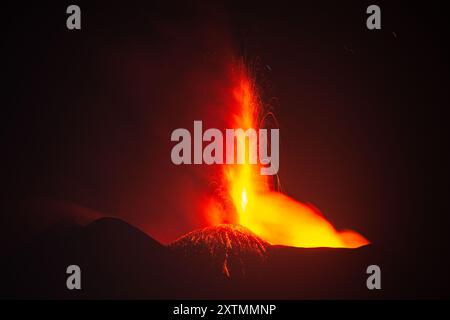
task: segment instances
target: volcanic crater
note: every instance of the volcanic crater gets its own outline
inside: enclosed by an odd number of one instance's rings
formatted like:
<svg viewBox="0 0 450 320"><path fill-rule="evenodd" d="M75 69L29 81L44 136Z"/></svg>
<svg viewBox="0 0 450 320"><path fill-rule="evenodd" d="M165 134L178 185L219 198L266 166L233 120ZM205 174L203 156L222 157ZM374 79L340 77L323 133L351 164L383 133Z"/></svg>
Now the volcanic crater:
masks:
<svg viewBox="0 0 450 320"><path fill-rule="evenodd" d="M228 224L222 224L193 231L179 238L169 245L172 250L184 256L185 258L199 261L220 272L227 278L244 276L253 267L265 261L267 257L267 249L270 245L267 241L263 240L248 229L240 225Z"/></svg>

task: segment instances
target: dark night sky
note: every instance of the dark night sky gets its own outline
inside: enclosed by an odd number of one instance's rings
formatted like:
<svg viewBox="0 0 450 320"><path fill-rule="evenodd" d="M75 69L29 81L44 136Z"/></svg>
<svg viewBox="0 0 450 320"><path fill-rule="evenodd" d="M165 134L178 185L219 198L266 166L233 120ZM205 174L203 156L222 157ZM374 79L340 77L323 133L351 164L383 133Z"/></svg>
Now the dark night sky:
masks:
<svg viewBox="0 0 450 320"><path fill-rule="evenodd" d="M215 124L214 108L220 108L220 85L223 81L223 64L234 52L256 66L258 79L265 98L276 98L276 112L281 128L280 178L285 191L295 199L316 204L336 226L358 230L375 243L388 244L403 251L413 266L438 261L447 261L448 189L448 145L446 136L448 97L448 52L443 9L434 4L413 5L409 2L382 3L382 30L371 32L365 28L365 9L370 3L366 1L338 1L274 2L232 2L209 4L205 1L189 5L178 3L130 2L106 5L78 2L82 9L82 31L70 32L65 27L65 3L53 4L40 2L8 8L2 18L3 83L1 139L4 230L2 240L17 236L38 224L43 214L21 208L32 199L43 199L70 203L128 220L164 244L205 223L198 215L198 205L208 185L208 167L174 167L170 161L170 133L179 126L191 129L194 119L204 119Z"/></svg>

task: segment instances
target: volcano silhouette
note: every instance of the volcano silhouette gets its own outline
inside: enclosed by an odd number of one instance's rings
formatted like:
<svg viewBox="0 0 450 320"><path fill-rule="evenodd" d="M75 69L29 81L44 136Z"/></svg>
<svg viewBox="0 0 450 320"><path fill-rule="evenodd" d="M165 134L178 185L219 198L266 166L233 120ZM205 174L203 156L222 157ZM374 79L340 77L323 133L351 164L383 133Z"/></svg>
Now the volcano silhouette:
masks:
<svg viewBox="0 0 450 320"><path fill-rule="evenodd" d="M239 225L223 224L221 225L213 226L198 230L193 231L180 238L171 244L170 248L177 252L182 254L185 258L191 259L203 259L205 264L209 265L213 270L221 272L227 277L234 277L245 276L246 272L251 272L251 268L256 266L267 259L267 249L270 244L259 237L246 228Z"/></svg>

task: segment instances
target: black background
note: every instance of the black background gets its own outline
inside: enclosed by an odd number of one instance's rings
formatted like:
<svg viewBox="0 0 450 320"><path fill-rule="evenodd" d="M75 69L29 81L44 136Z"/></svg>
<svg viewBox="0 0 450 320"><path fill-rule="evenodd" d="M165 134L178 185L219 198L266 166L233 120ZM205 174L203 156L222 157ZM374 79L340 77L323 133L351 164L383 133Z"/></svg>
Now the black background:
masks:
<svg viewBox="0 0 450 320"><path fill-rule="evenodd" d="M420 287L419 297L448 297L448 147L447 134L448 78L448 55L445 11L442 3L378 2L382 10L382 31L368 31L365 26L365 9L370 3L365 1L241 2L154 3L150 2L103 3L79 2L82 12L82 31L68 31L65 26L67 4L41 1L31 4L8 4L2 10L2 122L1 126L2 242L8 251L41 226L55 221L46 214L35 215L21 209L23 203L42 198L73 203L109 215L115 215L139 227L165 244L205 222L195 217L195 206L189 203L205 185L204 178L197 178L194 169L173 166L170 162L170 133L174 128L191 126L193 120L203 116L202 100L215 101L199 94L205 72L225 55L229 47L257 66L264 95L276 98L276 111L281 130L280 178L287 193L297 199L316 204L337 227L358 230L374 243L401 253L394 263L404 272L405 286Z"/></svg>

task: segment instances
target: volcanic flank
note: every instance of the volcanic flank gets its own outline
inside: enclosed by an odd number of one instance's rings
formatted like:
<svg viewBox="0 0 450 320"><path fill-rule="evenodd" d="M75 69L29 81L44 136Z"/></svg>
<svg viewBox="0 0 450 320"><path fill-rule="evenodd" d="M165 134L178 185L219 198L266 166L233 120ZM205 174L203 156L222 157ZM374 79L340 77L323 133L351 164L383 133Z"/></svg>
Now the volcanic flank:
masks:
<svg viewBox="0 0 450 320"><path fill-rule="evenodd" d="M259 237L246 228L239 225L222 224L215 226L207 227L203 229L193 231L181 237L169 245L171 249L189 259L200 261L229 278L243 276L251 269L267 259L267 249L270 244Z"/></svg>

